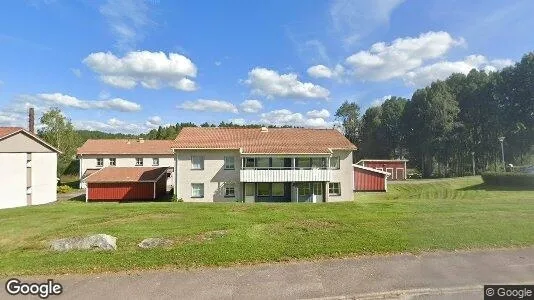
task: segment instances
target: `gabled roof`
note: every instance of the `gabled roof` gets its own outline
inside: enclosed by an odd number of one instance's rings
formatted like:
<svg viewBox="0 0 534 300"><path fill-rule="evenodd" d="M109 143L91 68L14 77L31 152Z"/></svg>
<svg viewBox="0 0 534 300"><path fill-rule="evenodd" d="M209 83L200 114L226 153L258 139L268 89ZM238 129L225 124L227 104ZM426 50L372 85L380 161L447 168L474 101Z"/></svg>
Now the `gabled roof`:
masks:
<svg viewBox="0 0 534 300"><path fill-rule="evenodd" d="M49 144L35 134L28 131L21 127L0 127L0 140L3 140L8 138L16 134L21 133L25 135L46 147L55 152L60 153L62 152Z"/></svg>
<svg viewBox="0 0 534 300"><path fill-rule="evenodd" d="M357 148L337 130L331 129L276 128L270 128L266 129L256 128L224 128L202 127L185 127L179 133L172 146L173 149L238 149L244 154L330 154L334 150L356 150Z"/></svg>
<svg viewBox="0 0 534 300"><path fill-rule="evenodd" d="M77 153L78 155L83 154L105 155L107 154L111 155L126 154L144 154L167 155L172 155L171 146L173 142L172 140L148 140L126 139L89 139L82 146L78 148Z"/></svg>
<svg viewBox="0 0 534 300"><path fill-rule="evenodd" d="M155 182L162 176L167 173L167 167L118 167L110 166L102 169L89 175L85 180L88 183L119 182Z"/></svg>
<svg viewBox="0 0 534 300"><path fill-rule="evenodd" d="M353 167L369 171L382 174L385 175L392 175L389 172L383 171L368 167L365 167L357 164L353 164Z"/></svg>

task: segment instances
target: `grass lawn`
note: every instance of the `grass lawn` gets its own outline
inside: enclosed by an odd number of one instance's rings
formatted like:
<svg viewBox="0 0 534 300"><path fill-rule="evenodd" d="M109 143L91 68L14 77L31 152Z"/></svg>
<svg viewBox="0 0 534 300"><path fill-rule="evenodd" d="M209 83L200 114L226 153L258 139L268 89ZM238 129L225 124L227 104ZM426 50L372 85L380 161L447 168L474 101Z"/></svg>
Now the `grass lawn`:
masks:
<svg viewBox="0 0 534 300"><path fill-rule="evenodd" d="M64 201L48 205L0 210L0 275L9 275L115 271L135 269L152 269L164 267L190 267L224 265L368 254L374 254L442 249L461 249L534 245L534 191L501 191L486 189L478 176L456 179L426 180L421 183L413 182L389 184L389 193L357 194L354 202L315 204L253 204L233 203L215 204L171 203L85 203L77 201ZM57 238L85 235L105 232L118 238L118 250L113 252L76 251L65 253L55 253L48 250L50 240ZM166 237L176 241L173 247L149 250L138 249L137 244L145 237Z"/></svg>

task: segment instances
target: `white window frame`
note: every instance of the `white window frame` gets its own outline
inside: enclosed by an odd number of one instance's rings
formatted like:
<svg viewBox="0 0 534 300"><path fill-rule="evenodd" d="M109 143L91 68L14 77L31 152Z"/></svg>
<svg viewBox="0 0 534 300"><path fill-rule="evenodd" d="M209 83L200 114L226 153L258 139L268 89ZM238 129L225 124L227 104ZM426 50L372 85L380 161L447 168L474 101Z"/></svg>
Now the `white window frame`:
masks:
<svg viewBox="0 0 534 300"><path fill-rule="evenodd" d="M191 183L191 198L204 198L204 184L202 183ZM195 190L198 190L198 195L194 195L196 194Z"/></svg>
<svg viewBox="0 0 534 300"><path fill-rule="evenodd" d="M233 156L225 156L224 159L224 169L227 170L235 170L235 157ZM230 161L231 159L231 163Z"/></svg>
<svg viewBox="0 0 534 300"><path fill-rule="evenodd" d="M335 170L339 170L340 168L340 157L338 156L334 156L330 158L330 169ZM337 162L337 166L334 166L333 168L333 162Z"/></svg>
<svg viewBox="0 0 534 300"><path fill-rule="evenodd" d="M159 158L152 158L152 166L159 166Z"/></svg>
<svg viewBox="0 0 534 300"><path fill-rule="evenodd" d="M202 156L191 156L191 170L203 170L204 168L204 157ZM197 163L195 163L195 159L197 158L199 160L198 165L198 167L196 167Z"/></svg>
<svg viewBox="0 0 534 300"><path fill-rule="evenodd" d="M329 195L336 196L340 196L341 194L341 186L340 182L329 182L329 187L328 191ZM337 188L336 186L337 184ZM337 193L336 191L337 189Z"/></svg>
<svg viewBox="0 0 534 300"><path fill-rule="evenodd" d="M227 198L235 198L235 184L226 184L225 187L225 192L224 197Z"/></svg>
<svg viewBox="0 0 534 300"><path fill-rule="evenodd" d="M143 166L144 162L143 163L143 158L137 157L135 159L135 166Z"/></svg>
<svg viewBox="0 0 534 300"><path fill-rule="evenodd" d="M96 166L99 167L103 167L104 165L104 158L96 158ZM100 162L102 163L99 163Z"/></svg>
<svg viewBox="0 0 534 300"><path fill-rule="evenodd" d="M112 166L116 166L116 158L109 158L109 165Z"/></svg>

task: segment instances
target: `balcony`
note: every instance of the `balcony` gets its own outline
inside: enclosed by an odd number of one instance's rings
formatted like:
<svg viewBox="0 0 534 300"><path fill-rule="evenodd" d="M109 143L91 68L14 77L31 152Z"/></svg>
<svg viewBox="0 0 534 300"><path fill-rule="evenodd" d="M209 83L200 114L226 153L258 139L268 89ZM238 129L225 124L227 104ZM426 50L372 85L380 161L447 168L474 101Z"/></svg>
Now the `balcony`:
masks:
<svg viewBox="0 0 534 300"><path fill-rule="evenodd" d="M257 168L246 168L241 170L240 171L240 178L241 182L303 182L326 181L330 181L331 177L331 171L326 168L265 168L261 169Z"/></svg>

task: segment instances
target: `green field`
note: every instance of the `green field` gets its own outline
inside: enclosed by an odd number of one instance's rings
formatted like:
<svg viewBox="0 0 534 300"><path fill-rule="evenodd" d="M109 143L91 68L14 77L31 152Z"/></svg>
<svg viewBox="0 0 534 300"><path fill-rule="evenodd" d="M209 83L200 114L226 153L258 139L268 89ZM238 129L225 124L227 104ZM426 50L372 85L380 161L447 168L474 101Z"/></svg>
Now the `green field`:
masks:
<svg viewBox="0 0 534 300"><path fill-rule="evenodd" d="M95 272L172 267L179 268L308 259L366 254L375 254L443 249L461 249L534 245L534 191L500 191L485 188L479 176L455 179L429 180L389 185L388 193L356 194L356 201L341 203L311 204L297 203L261 204L226 203L222 204L164 203L87 203L76 201L63 201L49 205L0 210L0 274L7 275ZM55 253L48 250L51 239L91 234L106 233L118 237L118 250L113 252L80 251L65 253ZM174 247L142 251L136 245L145 237L168 237L175 241Z"/></svg>

